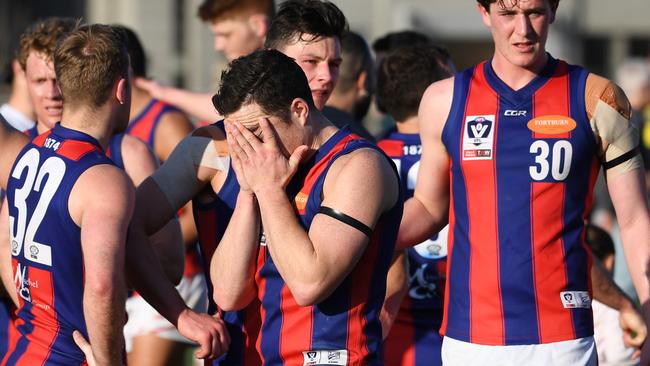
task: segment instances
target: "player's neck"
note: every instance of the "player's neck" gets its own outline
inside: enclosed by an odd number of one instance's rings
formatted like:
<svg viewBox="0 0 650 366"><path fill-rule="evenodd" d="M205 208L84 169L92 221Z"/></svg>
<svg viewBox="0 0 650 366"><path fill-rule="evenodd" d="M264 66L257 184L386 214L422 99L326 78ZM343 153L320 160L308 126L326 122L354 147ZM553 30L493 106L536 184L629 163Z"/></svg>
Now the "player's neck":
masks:
<svg viewBox="0 0 650 366"><path fill-rule="evenodd" d="M337 132L337 127L332 124L319 110L310 116L309 126L313 134L310 150L315 151L319 149L323 144Z"/></svg>
<svg viewBox="0 0 650 366"><path fill-rule="evenodd" d="M335 108L348 114L351 115L354 109L354 102L355 96L351 93L346 93L341 95L336 93L333 93L326 102L326 106L330 107Z"/></svg>
<svg viewBox="0 0 650 366"><path fill-rule="evenodd" d="M76 109L64 108L61 124L64 127L82 132L95 138L105 151L109 141L112 136L114 128L114 124L113 120L115 120L114 111L107 105L96 108L87 108L81 107Z"/></svg>
<svg viewBox="0 0 650 366"><path fill-rule="evenodd" d="M418 123L418 119L417 115L415 116L410 117L403 121L397 121L396 124L396 128L398 133L407 134L416 134L419 132Z"/></svg>
<svg viewBox="0 0 650 366"><path fill-rule="evenodd" d="M541 56L533 63L530 66L526 67L513 64L504 57L496 53L491 62L492 67L497 76L507 85L514 90L518 90L526 86L539 74L546 64L549 56L545 53Z"/></svg>
<svg viewBox="0 0 650 366"><path fill-rule="evenodd" d="M148 104L152 98L148 92L143 89L136 87L132 87L131 103L131 107L130 114L131 118L138 116L141 112Z"/></svg>

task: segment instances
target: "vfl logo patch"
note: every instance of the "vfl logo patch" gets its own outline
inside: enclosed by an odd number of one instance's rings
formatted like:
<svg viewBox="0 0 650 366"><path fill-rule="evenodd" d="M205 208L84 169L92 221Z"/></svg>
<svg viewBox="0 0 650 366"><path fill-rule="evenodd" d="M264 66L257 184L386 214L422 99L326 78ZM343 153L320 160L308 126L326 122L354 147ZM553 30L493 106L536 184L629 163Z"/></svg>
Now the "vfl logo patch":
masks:
<svg viewBox="0 0 650 366"><path fill-rule="evenodd" d="M465 122L465 132L463 137L462 158L464 160L488 160L493 158L494 133L493 128L495 117L494 115L482 115L480 116L467 116Z"/></svg>
<svg viewBox="0 0 650 366"><path fill-rule="evenodd" d="M563 304L564 308L591 308L591 300L588 291L565 291L560 293L560 297Z"/></svg>
<svg viewBox="0 0 650 366"><path fill-rule="evenodd" d="M302 366L317 365L333 365L344 366L348 365L348 350L312 350L302 352L304 361Z"/></svg>

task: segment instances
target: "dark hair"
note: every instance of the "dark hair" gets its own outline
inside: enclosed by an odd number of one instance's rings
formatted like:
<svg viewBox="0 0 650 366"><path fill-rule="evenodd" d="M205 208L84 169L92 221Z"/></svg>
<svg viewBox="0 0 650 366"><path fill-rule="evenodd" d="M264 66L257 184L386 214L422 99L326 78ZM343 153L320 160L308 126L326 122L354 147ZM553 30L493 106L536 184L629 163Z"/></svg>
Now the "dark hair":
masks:
<svg viewBox="0 0 650 366"><path fill-rule="evenodd" d="M610 235L606 231L599 227L591 224L587 225L585 239L587 244L591 251L598 259L602 260L606 258L607 256L615 254L614 244Z"/></svg>
<svg viewBox="0 0 650 366"><path fill-rule="evenodd" d="M373 42L372 47L375 53L389 53L398 48L409 46L428 45L432 43L432 40L426 35L417 31L405 30L406 31L392 32L387 34Z"/></svg>
<svg viewBox="0 0 650 366"><path fill-rule="evenodd" d="M397 121L403 121L410 117L417 115L419 104L426 88L433 82L449 77L451 73L445 64L446 59L435 46L415 46L399 48L388 55L381 63L378 74L378 84L376 99L379 110L390 115Z"/></svg>
<svg viewBox="0 0 650 366"><path fill-rule="evenodd" d="M81 21L70 18L64 18L52 17L37 22L33 24L21 35L17 58L23 70L27 69L26 68L27 59L31 51L42 53L48 59L52 59L58 42L79 25Z"/></svg>
<svg viewBox="0 0 650 366"><path fill-rule="evenodd" d="M312 41L322 37L335 37L341 40L348 27L347 21L341 10L335 5L329 1L313 0L287 0L281 4L277 15L273 18L265 43L266 48L281 49L288 44L302 40L305 41ZM306 40L303 36L310 36Z"/></svg>
<svg viewBox="0 0 650 366"><path fill-rule="evenodd" d="M199 6L198 15L204 22L212 22L219 19L257 14L263 14L271 18L274 16L275 10L275 4L274 0L206 0Z"/></svg>
<svg viewBox="0 0 650 366"><path fill-rule="evenodd" d="M116 28L123 32L126 40L126 45L130 60L131 67L132 67L134 76L146 77L147 73L147 58L143 47L136 33L131 29L122 25L112 25Z"/></svg>
<svg viewBox="0 0 650 366"><path fill-rule="evenodd" d="M485 10L489 12L490 4L494 3L496 2L500 7L505 8L506 6L504 2L504 0L476 0L480 5L484 7ZM558 8L560 0L548 0L550 5L553 10L555 10ZM513 2L513 6L517 5L518 0L512 0Z"/></svg>
<svg viewBox="0 0 650 366"><path fill-rule="evenodd" d="M364 38L358 34L350 31L346 33L341 41L342 55L342 62L340 66L340 74L335 88L335 92L346 92L354 87L360 75L365 71L367 79L366 87L369 92L372 92L373 86L373 59L368 45Z"/></svg>
<svg viewBox="0 0 650 366"><path fill-rule="evenodd" d="M294 98L303 98L311 108L315 108L306 76L302 70L293 59L274 49L257 50L251 54L235 59L222 74L219 89L212 99L214 106L223 117L238 111L244 104L257 103L265 113L285 120L289 120L289 108Z"/></svg>
<svg viewBox="0 0 650 366"><path fill-rule="evenodd" d="M89 104L95 107L101 107L109 98L115 82L119 79L128 77L129 65L128 53L126 49L126 37L122 31L112 26L99 24L84 25L72 32L60 42L54 53L54 65L58 84L66 104L70 106Z"/></svg>

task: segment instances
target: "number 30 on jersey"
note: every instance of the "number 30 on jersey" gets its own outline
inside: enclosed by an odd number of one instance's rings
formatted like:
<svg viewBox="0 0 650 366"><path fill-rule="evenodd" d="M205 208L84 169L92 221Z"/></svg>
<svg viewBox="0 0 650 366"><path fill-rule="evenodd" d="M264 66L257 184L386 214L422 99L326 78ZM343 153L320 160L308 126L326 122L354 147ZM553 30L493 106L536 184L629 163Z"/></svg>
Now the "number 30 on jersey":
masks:
<svg viewBox="0 0 650 366"><path fill-rule="evenodd" d="M536 181L542 181L547 180L550 174L551 178L556 181L564 181L568 176L570 171L573 154L572 144L566 140L560 140L550 143L544 140L535 140L530 147L529 152L534 155L534 165L529 166L529 172L532 179Z"/></svg>

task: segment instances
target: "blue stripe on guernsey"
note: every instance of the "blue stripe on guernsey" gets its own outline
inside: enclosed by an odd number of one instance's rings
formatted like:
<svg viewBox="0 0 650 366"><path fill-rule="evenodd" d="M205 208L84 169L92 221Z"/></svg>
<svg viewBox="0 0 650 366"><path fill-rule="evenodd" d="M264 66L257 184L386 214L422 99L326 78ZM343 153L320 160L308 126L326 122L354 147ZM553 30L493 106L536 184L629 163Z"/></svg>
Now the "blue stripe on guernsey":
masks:
<svg viewBox="0 0 650 366"><path fill-rule="evenodd" d="M519 259L532 257L532 247L520 243L531 243L531 229L529 213L531 212L530 176L527 168L528 162L522 160L519 151L526 151L532 142L531 137L521 136L521 130L515 126L525 126L532 113L532 104L529 100L517 106L509 101L515 98L500 98L500 120L495 147L497 177L497 187L502 187L498 192L497 200L499 229L498 229L500 264L500 280L503 288L508 288L503 293L503 303L505 335L505 344L515 344L523 341L538 343L540 338L530 339L530 335L538 335L537 310L535 303L535 288L532 261ZM525 116L504 116L503 112L508 110L527 111ZM522 165L520 169L509 169L518 164ZM517 257L512 256L513 250L517 252ZM485 72L488 78L491 73Z"/></svg>
<svg viewBox="0 0 650 366"><path fill-rule="evenodd" d="M454 205L455 222L454 227L449 227L453 232L453 242L447 243L454 250L448 252L447 285L449 294L445 317L453 326L448 326L442 330L457 339L469 342L470 332L470 315L469 266L471 253L468 236L469 230L468 206L466 188L461 167L457 164L452 163L451 168L453 177L451 188ZM454 83L454 96L450 116L457 115L463 115L466 105L457 102L466 99L474 69L472 68L456 75ZM459 131L462 127L459 122L447 120L444 128L442 137L452 161L460 161L462 136Z"/></svg>
<svg viewBox="0 0 650 366"><path fill-rule="evenodd" d="M107 150L107 154L110 158L115 164L115 165L124 170L125 168L123 159L122 154L122 150L121 148L123 139L126 134L122 133L113 136L109 142L109 145Z"/></svg>
<svg viewBox="0 0 650 366"><path fill-rule="evenodd" d="M570 174L566 182L567 189L565 199L564 223L566 228L564 236L565 252L567 267L571 269L568 273L569 286L568 291L591 291L589 264L591 260L584 241L584 217L580 214L587 213L586 203L593 189L592 175L593 162L596 157L596 146L590 124L587 118L583 95L585 93L571 93L571 100L570 107L571 115L577 122L577 128L572 131L572 140L574 155ZM593 335L593 323L591 309L572 308L574 327L577 338ZM584 91L588 73L583 68L571 67L570 81L572 85L576 85L576 89ZM574 146L583 143L586 147ZM590 162L591 164L583 163L579 164L575 162ZM578 152L584 156L577 156Z"/></svg>

